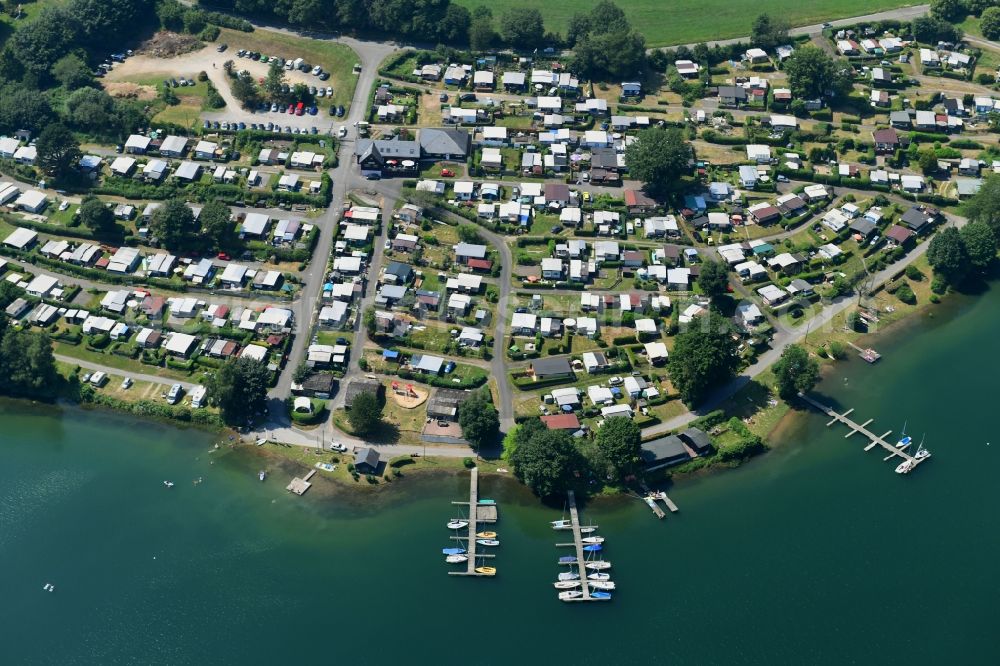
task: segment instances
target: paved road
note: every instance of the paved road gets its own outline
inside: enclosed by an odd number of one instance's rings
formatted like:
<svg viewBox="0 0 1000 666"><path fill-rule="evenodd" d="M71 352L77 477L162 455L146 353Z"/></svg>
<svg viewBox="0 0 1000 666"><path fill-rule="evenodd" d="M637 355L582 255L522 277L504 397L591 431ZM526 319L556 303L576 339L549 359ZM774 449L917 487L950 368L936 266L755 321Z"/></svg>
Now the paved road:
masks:
<svg viewBox="0 0 1000 666"><path fill-rule="evenodd" d="M870 22L888 20L908 21L916 17L924 15L929 9L929 4L922 4L908 7L904 7L877 13L829 21L833 27L849 26L860 22ZM788 32L792 36L805 35L809 36L821 34L824 28L822 24L812 24L793 28ZM749 41L749 36L707 42L707 46L726 45ZM666 46L648 50L653 51L662 48L675 48L680 45ZM697 43L684 44L690 49L694 47Z"/></svg>

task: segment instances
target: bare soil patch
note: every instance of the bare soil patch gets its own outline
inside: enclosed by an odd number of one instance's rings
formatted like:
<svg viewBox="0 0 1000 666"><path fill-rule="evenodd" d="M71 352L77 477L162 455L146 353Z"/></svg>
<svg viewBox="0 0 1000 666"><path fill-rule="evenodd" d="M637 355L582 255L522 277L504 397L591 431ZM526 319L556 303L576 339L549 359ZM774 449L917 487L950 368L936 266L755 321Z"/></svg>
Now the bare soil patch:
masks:
<svg viewBox="0 0 1000 666"><path fill-rule="evenodd" d="M175 57L201 48L203 45L201 41L192 36L166 31L162 31L155 34L149 39L139 46L138 53L161 58Z"/></svg>
<svg viewBox="0 0 1000 666"><path fill-rule="evenodd" d="M110 96L118 98L124 98L135 99L145 101L155 99L157 94L155 87L147 85L143 85L125 81L115 82L109 81L104 84L104 88Z"/></svg>

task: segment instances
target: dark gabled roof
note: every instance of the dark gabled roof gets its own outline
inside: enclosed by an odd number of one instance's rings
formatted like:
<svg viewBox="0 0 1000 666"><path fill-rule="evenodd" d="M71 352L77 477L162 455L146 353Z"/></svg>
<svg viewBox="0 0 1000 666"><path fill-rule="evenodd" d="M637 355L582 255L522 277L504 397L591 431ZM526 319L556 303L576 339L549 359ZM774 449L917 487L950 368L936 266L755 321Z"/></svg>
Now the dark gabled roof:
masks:
<svg viewBox="0 0 1000 666"><path fill-rule="evenodd" d="M374 148L379 158L396 158L416 160L420 160L420 144L416 141L401 140L397 139L385 140L359 139L356 145L355 153L360 160Z"/></svg>
<svg viewBox="0 0 1000 666"><path fill-rule="evenodd" d="M680 433L679 437L686 442L697 451L702 452L711 448L711 442L708 434L698 428L691 427Z"/></svg>
<svg viewBox="0 0 1000 666"><path fill-rule="evenodd" d="M871 220L864 218L860 218L851 222L850 229L864 236L868 236L876 230L876 225Z"/></svg>
<svg viewBox="0 0 1000 666"><path fill-rule="evenodd" d="M678 245L668 244L663 246L663 253L665 257L674 259L679 258L681 249Z"/></svg>
<svg viewBox="0 0 1000 666"><path fill-rule="evenodd" d="M731 97L740 100L745 100L747 96L745 89L739 86L718 86L718 95L721 97Z"/></svg>
<svg viewBox="0 0 1000 666"><path fill-rule="evenodd" d="M915 231L918 231L928 224L930 220L928 218L924 213L915 207L911 207L901 216L900 221L903 225Z"/></svg>
<svg viewBox="0 0 1000 666"><path fill-rule="evenodd" d="M372 393L377 397L383 386L377 380L363 379L357 379L351 381L347 386L345 393L345 406L349 408L352 404L353 398L362 393L367 392Z"/></svg>
<svg viewBox="0 0 1000 666"><path fill-rule="evenodd" d="M646 465L650 466L689 459L690 455L681 439L673 434L665 437L642 443L641 448L641 458Z"/></svg>
<svg viewBox="0 0 1000 666"><path fill-rule="evenodd" d="M547 201L569 201L570 195L568 186L564 183L546 183L544 186L544 194Z"/></svg>
<svg viewBox="0 0 1000 666"><path fill-rule="evenodd" d="M379 466L380 459L378 451L370 447L366 447L357 451L355 455L355 466L362 465L366 465L375 470Z"/></svg>
<svg viewBox="0 0 1000 666"><path fill-rule="evenodd" d="M556 357L554 358L545 358L533 360L531 366L536 376L546 376L566 374L571 374L572 370L568 357Z"/></svg>
<svg viewBox="0 0 1000 666"><path fill-rule="evenodd" d="M899 139L896 130L892 128L885 128L874 131L872 135L875 143L882 144L899 144Z"/></svg>
<svg viewBox="0 0 1000 666"><path fill-rule="evenodd" d="M626 206L633 207L656 207L656 202L641 190L637 189L625 189L624 194L624 198Z"/></svg>
<svg viewBox="0 0 1000 666"><path fill-rule="evenodd" d="M902 244L909 240L914 236L914 232L904 227L897 225L893 225L886 233L886 237Z"/></svg>
<svg viewBox="0 0 1000 666"><path fill-rule="evenodd" d="M385 273L390 274L405 280L409 279L413 272L413 267L407 264L401 262L393 261L386 266Z"/></svg>
<svg viewBox="0 0 1000 666"><path fill-rule="evenodd" d="M572 413L566 413L564 414L544 415L540 417L541 420L549 430L571 430L575 431L580 429L580 423L576 414Z"/></svg>
<svg viewBox="0 0 1000 666"><path fill-rule="evenodd" d="M468 156L471 148L471 135L466 131L462 129L426 128L419 131L419 145L425 156L456 155Z"/></svg>
<svg viewBox="0 0 1000 666"><path fill-rule="evenodd" d="M336 379L333 375L324 373L315 373L306 378L302 383L303 389L311 392L332 393L336 383Z"/></svg>

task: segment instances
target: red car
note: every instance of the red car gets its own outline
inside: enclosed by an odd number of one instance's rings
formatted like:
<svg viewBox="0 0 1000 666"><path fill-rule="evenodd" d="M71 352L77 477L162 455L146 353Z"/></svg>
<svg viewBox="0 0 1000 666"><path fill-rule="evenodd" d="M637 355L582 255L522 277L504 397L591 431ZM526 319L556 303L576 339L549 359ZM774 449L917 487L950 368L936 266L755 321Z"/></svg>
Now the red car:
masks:
<svg viewBox="0 0 1000 666"><path fill-rule="evenodd" d="M295 108L294 104L289 104L288 108L287 109L287 113L291 114L295 112Z"/></svg>
<svg viewBox="0 0 1000 666"><path fill-rule="evenodd" d="M296 107L295 110L295 115L298 116L302 116L304 112L304 104L303 102L299 102Z"/></svg>
<svg viewBox="0 0 1000 666"><path fill-rule="evenodd" d="M218 260L229 261L231 260L231 258L228 254L224 252L220 252L217 256Z"/></svg>
<svg viewBox="0 0 1000 666"><path fill-rule="evenodd" d="M456 175L455 174L452 170L444 168L446 169L442 169L441 174L442 177L453 177Z"/></svg>

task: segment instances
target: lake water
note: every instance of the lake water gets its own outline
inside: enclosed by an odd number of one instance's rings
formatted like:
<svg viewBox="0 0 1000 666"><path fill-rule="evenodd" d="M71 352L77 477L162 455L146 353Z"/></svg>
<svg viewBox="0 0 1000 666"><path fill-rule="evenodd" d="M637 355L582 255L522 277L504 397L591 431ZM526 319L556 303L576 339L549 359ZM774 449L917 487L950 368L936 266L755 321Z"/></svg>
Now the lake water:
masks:
<svg viewBox="0 0 1000 666"><path fill-rule="evenodd" d="M873 368L855 360L838 366L818 389L825 399L853 408L859 421L875 418L874 431L907 429L917 440L924 434L933 458L908 477L893 474L893 464L814 413L788 423L778 449L738 470L680 483L670 490L682 513L658 522L641 502L625 499L587 506L584 518L599 523L619 590L610 604L563 604L555 599L557 535L547 526L562 510L542 507L518 485L493 475L482 478L483 493L500 501L498 576L495 580L448 577L439 550L449 544L444 524L453 512L448 502L467 493L466 476L407 479L379 497L334 494L320 484L302 498L283 491L292 470L259 458L256 450L211 455L212 436L105 413L0 402L0 664L213 664L246 663L473 664L940 664L996 664L1000 641L995 630L1000 552L995 474L1000 460L1000 435L995 420L995 332L1000 324L1000 295L994 292L937 309L935 315L875 342L885 359ZM265 484L255 478L262 464L272 471Z"/></svg>

